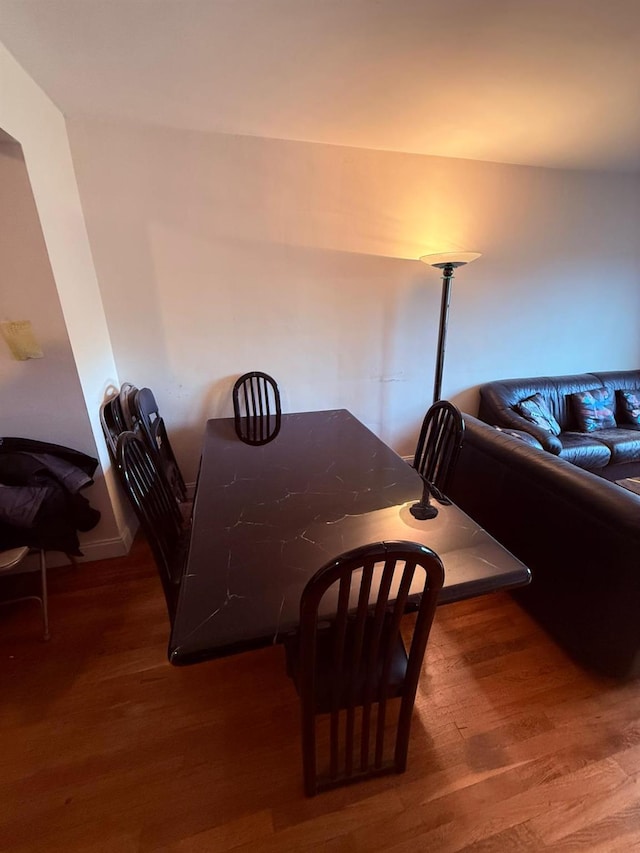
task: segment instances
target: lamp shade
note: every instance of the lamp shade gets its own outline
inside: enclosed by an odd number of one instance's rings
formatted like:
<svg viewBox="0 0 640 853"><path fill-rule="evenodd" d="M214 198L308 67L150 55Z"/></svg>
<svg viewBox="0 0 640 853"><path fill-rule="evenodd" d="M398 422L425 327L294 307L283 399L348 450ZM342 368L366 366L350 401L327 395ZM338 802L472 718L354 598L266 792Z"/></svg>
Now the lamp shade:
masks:
<svg viewBox="0 0 640 853"><path fill-rule="evenodd" d="M473 252L447 252L425 255L420 257L419 260L424 263L441 269L448 265L455 268L465 265L481 257L481 253Z"/></svg>

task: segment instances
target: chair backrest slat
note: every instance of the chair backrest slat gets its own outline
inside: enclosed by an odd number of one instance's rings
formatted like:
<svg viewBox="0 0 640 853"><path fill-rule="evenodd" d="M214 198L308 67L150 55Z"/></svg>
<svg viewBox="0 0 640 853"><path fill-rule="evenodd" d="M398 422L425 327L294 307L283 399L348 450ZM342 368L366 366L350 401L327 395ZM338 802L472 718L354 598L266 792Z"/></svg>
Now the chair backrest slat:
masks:
<svg viewBox="0 0 640 853"><path fill-rule="evenodd" d="M387 559L384 564L373 619L362 702L362 724L363 728L362 735L360 770L364 772L369 769L371 716L378 664L380 657L380 648L385 616L387 611L390 590L395 570L395 562Z"/></svg>
<svg viewBox="0 0 640 853"><path fill-rule="evenodd" d="M369 610L369 602L374 566L374 560L370 558L365 561L362 568L356 616L351 639L350 672L359 672L362 668L362 661L365 632ZM345 748L345 777L350 777L353 772L353 752L356 709L358 705L357 696L358 683L353 679L348 686L347 714Z"/></svg>

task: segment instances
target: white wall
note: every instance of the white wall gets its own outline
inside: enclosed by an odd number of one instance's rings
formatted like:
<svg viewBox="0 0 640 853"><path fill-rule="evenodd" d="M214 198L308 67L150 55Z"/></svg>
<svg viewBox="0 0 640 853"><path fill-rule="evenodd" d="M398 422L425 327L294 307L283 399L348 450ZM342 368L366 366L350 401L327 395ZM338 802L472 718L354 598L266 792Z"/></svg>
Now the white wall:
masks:
<svg viewBox="0 0 640 853"><path fill-rule="evenodd" d="M4 341L0 342L0 403L2 434L45 440L74 447L87 448L95 455L95 446L87 418L77 416L84 412L84 402L62 312L42 235L21 149L17 144L1 144L0 149L0 264L2 287L0 298L0 317L4 319L31 321L35 336L46 356L40 360L15 361Z"/></svg>
<svg viewBox="0 0 640 853"><path fill-rule="evenodd" d="M0 312L4 317L17 312L24 315L10 319L32 319L46 353L43 360L9 364L6 351L0 357L1 433L30 436L66 444L98 457L103 463L87 496L103 517L96 529L81 536L81 546L87 557L96 558L124 552L131 538L130 515L123 504L110 467L99 424L98 411L106 388L118 379L77 189L63 116L0 44L0 77L3 86L0 101L0 128L21 144L24 163L3 156L3 236L7 236L6 258L12 269L11 277L2 275Z"/></svg>
<svg viewBox="0 0 640 853"><path fill-rule="evenodd" d="M194 477L204 419L231 414L230 389L236 376L249 369L264 369L278 379L288 411L346 406L400 452L411 452L422 415L431 400L440 297L440 274L414 259L430 251L460 249L480 251L484 256L455 275L443 392L468 411L476 410L478 384L495 378L637 367L640 359L637 237L640 218L638 177L514 166L248 137L181 132L165 128L74 120L68 124L73 158L120 377L155 390L189 480Z"/></svg>
<svg viewBox="0 0 640 853"><path fill-rule="evenodd" d="M125 379L152 387L157 395L188 480L194 480L204 419L231 413L230 389L239 372L261 368L277 376L287 410L346 406L403 454L412 450L420 420L431 399L440 296L440 275L414 259L430 251L461 249L483 251L482 259L458 272L454 285L443 393L468 411L475 411L478 383L499 377L638 367L638 237L640 177L530 168L305 143L76 120L69 125L73 162L64 117L0 44L0 128L20 142L51 270L43 261L40 243L33 260L46 295L41 307L3 282L9 311L29 311L54 359L3 366L4 391L20 411L34 380L51 437L99 456L105 473L104 483L99 472L91 499L104 514L99 532L88 534L91 553L126 547L131 534L130 519L112 475L97 416L105 389ZM50 415L48 370L64 372L69 406ZM9 431L32 435L32 409L21 420L13 412ZM42 326L38 314L48 299L53 307ZM60 302L52 298L50 273Z"/></svg>

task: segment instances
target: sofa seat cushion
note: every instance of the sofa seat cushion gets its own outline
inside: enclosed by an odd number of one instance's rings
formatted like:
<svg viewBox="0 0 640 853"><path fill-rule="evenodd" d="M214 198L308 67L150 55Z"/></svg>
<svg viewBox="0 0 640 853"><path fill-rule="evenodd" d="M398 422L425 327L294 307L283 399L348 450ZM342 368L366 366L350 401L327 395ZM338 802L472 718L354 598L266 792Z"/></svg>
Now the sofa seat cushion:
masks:
<svg viewBox="0 0 640 853"><path fill-rule="evenodd" d="M539 449L543 449L541 443L532 435L522 430L513 429L496 426L495 429L505 434L518 439L531 446L533 446ZM638 428L640 431L640 426Z"/></svg>
<svg viewBox="0 0 640 853"><path fill-rule="evenodd" d="M640 431L626 428L615 428L609 429L597 430L589 435L608 447L611 453L610 462L613 464L634 461L640 459Z"/></svg>
<svg viewBox="0 0 640 853"><path fill-rule="evenodd" d="M611 449L596 436L604 432L617 432L617 430L608 430L606 431L599 431L597 435L593 433L586 433L569 431L563 432L558 437L562 444L562 449L559 454L560 458L572 463L581 468L590 469L605 467L611 459Z"/></svg>

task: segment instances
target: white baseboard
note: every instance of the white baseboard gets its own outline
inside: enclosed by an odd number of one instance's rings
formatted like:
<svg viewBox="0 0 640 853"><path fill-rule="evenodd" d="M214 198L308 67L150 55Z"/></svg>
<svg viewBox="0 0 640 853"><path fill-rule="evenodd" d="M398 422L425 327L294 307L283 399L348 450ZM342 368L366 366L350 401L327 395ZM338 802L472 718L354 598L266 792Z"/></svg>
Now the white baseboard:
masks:
<svg viewBox="0 0 640 853"><path fill-rule="evenodd" d="M135 534L138 528L134 516L132 516L133 527L127 526L124 530L122 536L103 540L85 541L80 540L80 549L84 554L76 558L77 562L84 563L124 556L128 554L131 548ZM47 552L47 567L53 567L68 565L69 561L62 552ZM196 483L186 483L188 498L193 499Z"/></svg>
<svg viewBox="0 0 640 853"><path fill-rule="evenodd" d="M80 541L80 548L83 554L75 558L78 563L85 563L125 556L129 553L136 530L127 527L124 531L122 536L108 539L88 541ZM47 551L46 556L47 568L53 568L70 564L69 560L64 553L55 551Z"/></svg>
<svg viewBox="0 0 640 853"><path fill-rule="evenodd" d="M122 537L105 540L101 540L85 543L81 543L80 548L85 556L77 557L78 562L89 562L128 555L133 539L133 535L128 528L126 534Z"/></svg>

